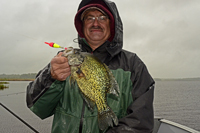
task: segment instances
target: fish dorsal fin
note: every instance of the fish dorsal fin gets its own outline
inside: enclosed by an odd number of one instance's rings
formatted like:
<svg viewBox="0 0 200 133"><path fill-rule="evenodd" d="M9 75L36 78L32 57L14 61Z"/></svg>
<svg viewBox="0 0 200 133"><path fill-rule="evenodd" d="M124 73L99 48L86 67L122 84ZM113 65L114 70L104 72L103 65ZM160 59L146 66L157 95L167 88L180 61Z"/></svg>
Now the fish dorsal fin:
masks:
<svg viewBox="0 0 200 133"><path fill-rule="evenodd" d="M120 91L119 88L118 84L115 78L110 70L106 64L103 64L107 71L109 76L110 82L110 87L107 92L108 93L118 96L119 96Z"/></svg>

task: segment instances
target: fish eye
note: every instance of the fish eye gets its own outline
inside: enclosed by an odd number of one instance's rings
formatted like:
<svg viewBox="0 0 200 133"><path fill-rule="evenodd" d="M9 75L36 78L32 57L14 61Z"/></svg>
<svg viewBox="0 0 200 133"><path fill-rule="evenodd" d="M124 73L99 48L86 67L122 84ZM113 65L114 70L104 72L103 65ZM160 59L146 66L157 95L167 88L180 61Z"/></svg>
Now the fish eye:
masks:
<svg viewBox="0 0 200 133"><path fill-rule="evenodd" d="M80 49L74 49L74 54L79 54L80 53Z"/></svg>

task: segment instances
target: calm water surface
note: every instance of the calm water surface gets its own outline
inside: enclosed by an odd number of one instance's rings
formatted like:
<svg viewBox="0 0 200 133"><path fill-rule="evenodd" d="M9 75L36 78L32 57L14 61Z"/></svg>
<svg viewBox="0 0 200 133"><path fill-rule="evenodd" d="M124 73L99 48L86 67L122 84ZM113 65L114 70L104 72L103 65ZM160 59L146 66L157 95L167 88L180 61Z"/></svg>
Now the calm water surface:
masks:
<svg viewBox="0 0 200 133"><path fill-rule="evenodd" d="M159 116L166 119L182 124L200 131L200 81L157 81L156 84L155 96L154 103L154 108L155 116Z"/></svg>
<svg viewBox="0 0 200 133"><path fill-rule="evenodd" d="M154 103L154 111L156 116L170 120L190 127L200 131L200 95L199 97L200 91L200 81L156 81L156 85ZM9 85L9 89L6 89L0 92L0 102L2 103L29 124L38 131L42 133L47 133L51 132L52 117L48 118L49 119L42 120L36 116L27 108L25 100L26 100L25 91L26 91L26 87L30 81L11 81ZM33 133L33 131L22 123L11 114L2 107L0 105L0 133Z"/></svg>
<svg viewBox="0 0 200 133"><path fill-rule="evenodd" d="M5 106L11 110L17 115L39 132L42 133L50 133L51 131L51 129L52 117L49 118L45 120L42 120L31 112L27 107L26 104L26 93L25 95L26 88L27 84L28 86L29 81L11 81L9 85L9 88L2 91L0 91L0 102L4 104ZM10 113L0 106L0 133L35 133L31 129L21 122ZM18 93L19 94L14 94L14 93Z"/></svg>

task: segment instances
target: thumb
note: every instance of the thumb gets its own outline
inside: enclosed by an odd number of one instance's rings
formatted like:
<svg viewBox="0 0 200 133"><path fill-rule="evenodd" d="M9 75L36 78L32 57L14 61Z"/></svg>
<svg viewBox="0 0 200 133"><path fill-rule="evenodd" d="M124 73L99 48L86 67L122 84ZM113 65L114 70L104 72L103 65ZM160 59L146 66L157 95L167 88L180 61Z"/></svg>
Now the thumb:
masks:
<svg viewBox="0 0 200 133"><path fill-rule="evenodd" d="M63 55L63 52L60 52L56 55L59 57Z"/></svg>

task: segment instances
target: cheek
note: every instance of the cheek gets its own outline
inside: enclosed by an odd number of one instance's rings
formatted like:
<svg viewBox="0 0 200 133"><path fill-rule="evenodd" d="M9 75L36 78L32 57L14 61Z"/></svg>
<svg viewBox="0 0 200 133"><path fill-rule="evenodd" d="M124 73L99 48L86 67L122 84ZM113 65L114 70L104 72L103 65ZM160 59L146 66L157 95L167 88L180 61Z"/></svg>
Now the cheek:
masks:
<svg viewBox="0 0 200 133"><path fill-rule="evenodd" d="M88 25L84 25L83 28L83 34L86 35L89 30L89 26Z"/></svg>
<svg viewBox="0 0 200 133"><path fill-rule="evenodd" d="M83 33L84 37L87 37L86 30L85 26L84 28L83 26Z"/></svg>
<svg viewBox="0 0 200 133"><path fill-rule="evenodd" d="M106 29L106 33L110 35L110 25L108 25L104 28Z"/></svg>
<svg viewBox="0 0 200 133"><path fill-rule="evenodd" d="M85 27L83 27L83 33L85 36Z"/></svg>

